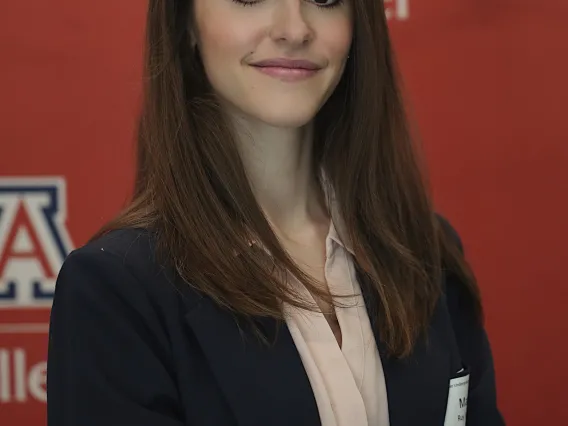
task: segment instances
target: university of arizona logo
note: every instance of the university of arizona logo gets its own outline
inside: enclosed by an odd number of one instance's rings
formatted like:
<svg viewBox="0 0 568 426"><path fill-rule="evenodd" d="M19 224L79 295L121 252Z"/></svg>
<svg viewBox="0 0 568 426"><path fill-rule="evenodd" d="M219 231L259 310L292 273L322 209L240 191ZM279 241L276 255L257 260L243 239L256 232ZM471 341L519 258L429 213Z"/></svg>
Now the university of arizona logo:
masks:
<svg viewBox="0 0 568 426"><path fill-rule="evenodd" d="M61 178L0 178L0 308L51 307L56 278L63 261L73 247L65 226L67 215L65 179Z"/></svg>

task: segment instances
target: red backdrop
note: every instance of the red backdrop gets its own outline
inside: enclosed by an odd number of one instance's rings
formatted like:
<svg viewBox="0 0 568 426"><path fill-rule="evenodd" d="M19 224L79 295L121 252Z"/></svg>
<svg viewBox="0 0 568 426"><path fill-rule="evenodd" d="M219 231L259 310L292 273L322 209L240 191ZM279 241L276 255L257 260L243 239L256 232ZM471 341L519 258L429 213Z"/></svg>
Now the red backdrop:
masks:
<svg viewBox="0 0 568 426"><path fill-rule="evenodd" d="M564 404L567 347L563 332L567 322L564 310L568 298L564 268L567 262L568 121L565 117L568 98L568 3L564 0L430 0L390 0L387 6L394 40L405 79L411 113L418 125L426 153L437 205L459 230L484 293L488 331L493 343L500 403L508 424L522 426L568 423L568 405ZM45 425L45 363L50 296L56 271L67 251L84 243L103 221L111 217L127 199L132 180L134 125L139 97L145 2L134 0L100 0L93 2L31 0L4 4L0 16L0 192L0 423L6 426Z"/></svg>

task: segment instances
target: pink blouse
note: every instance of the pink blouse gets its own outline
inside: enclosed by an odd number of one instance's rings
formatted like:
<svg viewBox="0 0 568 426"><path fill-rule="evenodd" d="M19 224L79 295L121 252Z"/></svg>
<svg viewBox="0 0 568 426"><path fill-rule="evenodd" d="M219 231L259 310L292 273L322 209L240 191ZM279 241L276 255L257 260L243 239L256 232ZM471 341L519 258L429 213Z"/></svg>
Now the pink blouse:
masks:
<svg viewBox="0 0 568 426"><path fill-rule="evenodd" d="M342 343L340 347L323 313L302 310L289 305L284 306L286 321L306 371L314 393L323 426L389 426L389 420L386 387L381 361L355 271L352 251L342 243L332 222L326 241L325 278L333 294L355 294L355 297L339 299L341 307L336 307L336 313L342 336ZM304 286L299 287L308 301L315 303L314 299ZM300 286L299 281L295 280L290 284Z"/></svg>

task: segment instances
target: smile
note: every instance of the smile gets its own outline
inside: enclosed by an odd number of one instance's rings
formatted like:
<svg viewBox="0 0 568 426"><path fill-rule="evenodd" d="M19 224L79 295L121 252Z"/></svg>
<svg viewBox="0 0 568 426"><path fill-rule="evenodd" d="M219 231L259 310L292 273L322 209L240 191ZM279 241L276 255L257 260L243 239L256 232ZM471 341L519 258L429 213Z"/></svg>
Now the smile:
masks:
<svg viewBox="0 0 568 426"><path fill-rule="evenodd" d="M265 74L282 80L291 82L304 80L316 74L320 70L316 69L294 68L279 67L267 66L268 67L260 66L253 66L254 68L261 72Z"/></svg>
<svg viewBox="0 0 568 426"><path fill-rule="evenodd" d="M264 74L278 79L282 81L293 82L304 80L313 76L322 68L311 61L303 60L295 60L283 58L279 58L277 59L270 59L250 64L256 69Z"/></svg>

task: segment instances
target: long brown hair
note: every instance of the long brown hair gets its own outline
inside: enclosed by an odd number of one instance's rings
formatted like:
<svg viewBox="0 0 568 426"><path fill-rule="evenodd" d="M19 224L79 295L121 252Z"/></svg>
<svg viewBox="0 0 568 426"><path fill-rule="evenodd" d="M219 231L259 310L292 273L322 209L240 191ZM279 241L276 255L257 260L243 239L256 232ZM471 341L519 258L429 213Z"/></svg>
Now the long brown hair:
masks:
<svg viewBox="0 0 568 426"><path fill-rule="evenodd" d="M167 259L185 281L222 306L245 318L268 317L282 319L281 302L287 302L307 309L311 308L283 283L275 271L290 271L300 279L311 292L331 302L330 295L298 268L283 249L253 195L231 131L204 72L198 53L189 46L193 6L191 0L150 0L147 25L144 99L139 127L137 176L133 200L127 208L97 235L126 226L150 229L156 238L162 259ZM391 355L402 357L410 353L418 336L425 332L441 292L443 265L452 269L469 290L480 313L481 307L477 285L455 242L440 224L433 210L411 138L402 99L382 0L352 0L355 21L352 47L343 77L334 93L315 118L313 170L322 170L333 189L355 256L359 279L377 302L370 310L370 316ZM251 238L261 241L272 255L270 262L247 244Z"/></svg>

